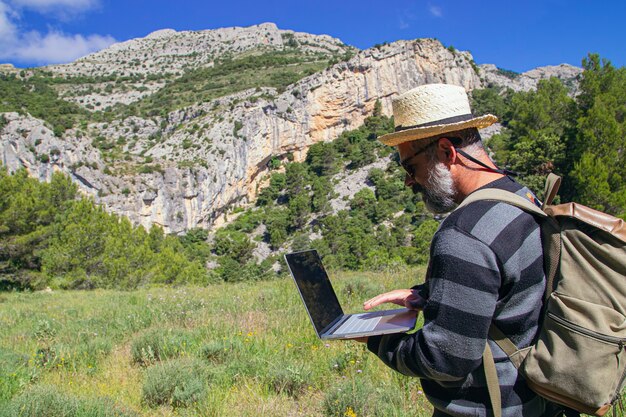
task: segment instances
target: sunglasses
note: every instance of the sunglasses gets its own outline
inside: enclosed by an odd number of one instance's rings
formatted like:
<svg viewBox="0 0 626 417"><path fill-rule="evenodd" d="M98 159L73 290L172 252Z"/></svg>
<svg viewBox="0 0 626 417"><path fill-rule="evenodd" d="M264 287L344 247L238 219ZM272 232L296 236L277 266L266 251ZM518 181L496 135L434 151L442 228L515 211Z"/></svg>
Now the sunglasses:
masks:
<svg viewBox="0 0 626 417"><path fill-rule="evenodd" d="M411 156L407 158L399 163L409 176L413 179L416 173L414 165L411 164L411 160L412 161L422 153L426 151L430 147L438 141L436 139L421 149L416 152Z"/></svg>

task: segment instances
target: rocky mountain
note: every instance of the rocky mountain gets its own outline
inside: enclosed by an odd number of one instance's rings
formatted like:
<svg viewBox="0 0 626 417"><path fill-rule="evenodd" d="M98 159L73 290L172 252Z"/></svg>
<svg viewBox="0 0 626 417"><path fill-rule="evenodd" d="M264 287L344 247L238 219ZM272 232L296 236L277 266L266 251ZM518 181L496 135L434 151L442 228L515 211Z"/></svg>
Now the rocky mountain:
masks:
<svg viewBox="0 0 626 417"><path fill-rule="evenodd" d="M223 214L232 207L249 204L267 181L269 161L303 160L310 144L335 139L341 132L358 127L380 101L384 114L390 114L393 96L424 83L440 82L461 85L469 91L494 84L520 90L533 89L540 79L557 76L573 84L581 69L569 66L540 68L523 74L513 74L488 65L477 66L468 52L453 50L432 39L395 42L360 51L326 35L313 35L282 30L270 23L245 28L231 28L193 32L157 31L146 37L123 42L69 64L21 71L19 78L45 77L62 99L76 104L88 114L74 127L57 136L48 122L28 115L7 111L0 120L0 161L12 171L22 167L43 181L56 171L67 172L79 185L81 190L112 211L143 225L159 224L169 233L180 233L195 226L209 228L221 224ZM16 72L7 67L0 72Z"/></svg>

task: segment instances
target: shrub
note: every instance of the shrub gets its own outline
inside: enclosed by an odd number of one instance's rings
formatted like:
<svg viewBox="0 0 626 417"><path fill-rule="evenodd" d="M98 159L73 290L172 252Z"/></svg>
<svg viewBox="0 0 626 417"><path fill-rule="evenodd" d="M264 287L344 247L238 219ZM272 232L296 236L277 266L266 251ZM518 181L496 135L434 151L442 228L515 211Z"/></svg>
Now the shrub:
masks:
<svg viewBox="0 0 626 417"><path fill-rule="evenodd" d="M237 340L214 340L204 345L201 349L201 357L214 364L225 363L229 357L231 358L242 350L242 344Z"/></svg>
<svg viewBox="0 0 626 417"><path fill-rule="evenodd" d="M380 283L373 281L367 277L353 277L346 281L342 293L349 297L354 297L357 299L364 299L372 297L383 292L384 289Z"/></svg>
<svg viewBox="0 0 626 417"><path fill-rule="evenodd" d="M374 415L371 410L375 407L376 401L374 401L374 391L371 386L360 381L353 383L347 383L336 386L328 391L324 399L324 403L325 415L330 416L336 416L341 417L353 415L359 416L364 415Z"/></svg>
<svg viewBox="0 0 626 417"><path fill-rule="evenodd" d="M41 368L28 368L29 356L15 352L11 350L0 348L0 375L4 375L0 380L0 407L4 405L31 380L38 377Z"/></svg>
<svg viewBox="0 0 626 417"><path fill-rule="evenodd" d="M419 253L419 262L427 262L429 257L429 251L430 243L439 225L437 221L429 219L421 223L417 228L414 233L413 238L413 246L417 248Z"/></svg>
<svg viewBox="0 0 626 417"><path fill-rule="evenodd" d="M104 398L92 399L85 399L74 396L70 394L59 392L57 388L50 386L43 385L33 387L10 401L4 409L0 411L0 417L57 417L61 416L66 417L129 417L139 416L134 412L116 405L109 399Z"/></svg>
<svg viewBox="0 0 626 417"><path fill-rule="evenodd" d="M394 416L399 415L398 410L402 409L402 392L398 392L397 387L393 387L389 385L374 387L371 382L358 379L352 382L347 381L329 389L324 398L324 403L325 415L330 416L339 416L343 417L348 416Z"/></svg>
<svg viewBox="0 0 626 417"><path fill-rule="evenodd" d="M174 330L170 329L165 331L161 329L151 329L134 340L131 345L131 352L132 362L143 366L147 366L155 362L177 357L185 353L191 342L191 338L189 334L180 330Z"/></svg>
<svg viewBox="0 0 626 417"><path fill-rule="evenodd" d="M237 120L234 123L233 132L233 136L237 137L239 136L238 133L243 127L243 123Z"/></svg>
<svg viewBox="0 0 626 417"><path fill-rule="evenodd" d="M162 364L158 364L150 367L146 370L142 391L142 399L148 406L170 405L173 407L186 407L194 404L201 400L206 394L207 390L207 385L206 381L208 375L205 368L199 360L186 358L182 359L175 359Z"/></svg>
<svg viewBox="0 0 626 417"><path fill-rule="evenodd" d="M305 390L311 377L310 371L296 368L289 366L285 367L281 364L269 369L265 376L267 387L278 394L284 394L296 398Z"/></svg>

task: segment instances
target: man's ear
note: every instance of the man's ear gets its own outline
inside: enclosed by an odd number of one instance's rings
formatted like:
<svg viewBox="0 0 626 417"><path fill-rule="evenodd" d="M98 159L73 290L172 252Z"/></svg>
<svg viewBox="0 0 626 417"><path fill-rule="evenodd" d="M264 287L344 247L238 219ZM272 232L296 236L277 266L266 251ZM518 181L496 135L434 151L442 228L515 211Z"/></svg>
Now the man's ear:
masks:
<svg viewBox="0 0 626 417"><path fill-rule="evenodd" d="M440 161L449 166L453 164L457 157L456 149L452 143L448 138L442 138L438 141L437 148L437 153Z"/></svg>

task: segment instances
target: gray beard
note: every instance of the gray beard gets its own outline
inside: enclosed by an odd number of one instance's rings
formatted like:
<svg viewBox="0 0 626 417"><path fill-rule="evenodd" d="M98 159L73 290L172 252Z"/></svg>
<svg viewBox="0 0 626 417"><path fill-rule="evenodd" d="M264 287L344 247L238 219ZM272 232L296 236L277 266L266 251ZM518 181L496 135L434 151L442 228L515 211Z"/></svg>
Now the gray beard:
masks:
<svg viewBox="0 0 626 417"><path fill-rule="evenodd" d="M413 187L413 192L421 192L423 201L427 209L432 212L438 214L449 212L453 210L457 205L454 200L456 191L450 171L446 168L444 163L440 162L436 162L428 168L428 175L425 186L421 186L417 184Z"/></svg>

